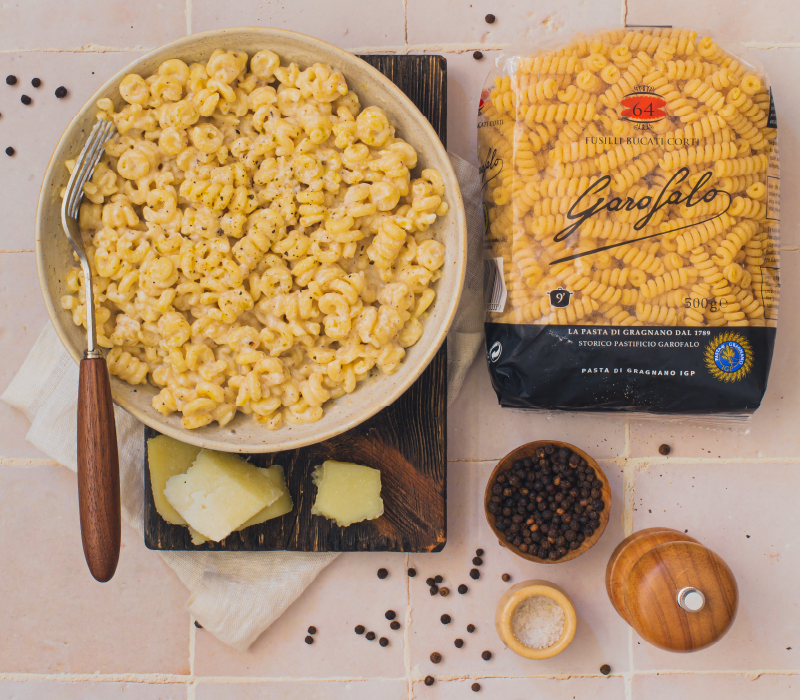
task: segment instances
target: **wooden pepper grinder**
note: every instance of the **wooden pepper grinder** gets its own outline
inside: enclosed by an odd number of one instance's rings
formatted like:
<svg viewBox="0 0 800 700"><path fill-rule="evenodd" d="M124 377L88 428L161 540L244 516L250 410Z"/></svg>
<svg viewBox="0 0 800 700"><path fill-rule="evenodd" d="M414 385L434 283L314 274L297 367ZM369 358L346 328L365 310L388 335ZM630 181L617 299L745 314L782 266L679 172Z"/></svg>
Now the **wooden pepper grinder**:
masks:
<svg viewBox="0 0 800 700"><path fill-rule="evenodd" d="M642 530L626 538L613 552L606 570L606 586L609 597L617 612L648 642L664 650L676 652L690 652L702 649L716 642L726 634L735 619L738 603L738 589L732 571L719 556L688 535L672 529L655 527Z"/></svg>

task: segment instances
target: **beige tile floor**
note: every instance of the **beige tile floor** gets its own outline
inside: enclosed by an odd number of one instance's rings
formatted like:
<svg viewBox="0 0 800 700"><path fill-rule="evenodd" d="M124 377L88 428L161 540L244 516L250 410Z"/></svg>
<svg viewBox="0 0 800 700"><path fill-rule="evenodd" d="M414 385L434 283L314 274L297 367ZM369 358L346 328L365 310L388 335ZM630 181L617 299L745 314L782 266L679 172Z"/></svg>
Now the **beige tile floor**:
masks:
<svg viewBox="0 0 800 700"><path fill-rule="evenodd" d="M336 2L257 0L178 0L100 1L13 0L0 3L0 77L13 72L21 81L14 89L0 82L0 189L5 209L0 232L0 392L7 386L47 319L35 275L33 221L42 173L65 124L102 80L140 52L190 32L244 24L280 26L312 34L354 51L444 53L448 60L449 148L474 162L476 100L490 63L511 42L548 40L596 26L684 23L713 30L747 43L771 74L777 99L783 162L783 279L786 286L772 380L763 406L749 425L715 430L693 424L509 413L497 408L482 360L473 365L449 422L449 544L439 555L342 555L246 653L234 652L194 625L184 607L186 589L131 530L124 531L122 565L111 585L94 584L82 563L74 477L25 443L26 421L0 403L0 700L81 699L180 700L461 698L479 681L482 697L641 700L712 698L786 700L800 696L800 615L796 593L800 579L796 495L800 490L798 359L798 270L800 266L800 178L794 165L800 158L800 37L796 2L757 3L621 0L522 2L518 0L340 0ZM602 578L609 552L626 533L655 524L684 528L722 555L738 575L741 613L727 638L707 651L692 655L667 655L646 645L616 616L606 598ZM528 565L495 545L481 515L481 489L495 461L514 445L543 436L576 442L602 460L613 487L612 517L604 538L588 555L558 568ZM544 576L569 588L578 606L579 632L570 650L549 662L526 662L502 648L492 628L494 602L503 589L502 572L516 581ZM468 594L430 598L423 579L438 572L452 587L467 582ZM391 640L385 649L351 632L359 622ZM477 546L486 549L480 581L468 579L469 560ZM383 613L396 610L402 629L391 632ZM311 623L320 629L313 647L301 641ZM70 97L57 101L52 92L63 83ZM670 458L657 455L664 441L674 447ZM435 649L445 656L435 668L428 656ZM380 565L391 571L385 582L374 577ZM433 688L420 682L430 672L438 678ZM29 108L18 102L24 92L35 100ZM609 679L598 674L605 662L613 668ZM453 616L448 627L438 621L443 611ZM1 153L10 144L18 151L13 159ZM410 564L420 573L412 580L404 574ZM485 648L495 654L489 663L479 657ZM490 11L498 17L492 26L482 20ZM44 80L39 90L29 86L33 76ZM466 640L462 650L452 645L456 636Z"/></svg>

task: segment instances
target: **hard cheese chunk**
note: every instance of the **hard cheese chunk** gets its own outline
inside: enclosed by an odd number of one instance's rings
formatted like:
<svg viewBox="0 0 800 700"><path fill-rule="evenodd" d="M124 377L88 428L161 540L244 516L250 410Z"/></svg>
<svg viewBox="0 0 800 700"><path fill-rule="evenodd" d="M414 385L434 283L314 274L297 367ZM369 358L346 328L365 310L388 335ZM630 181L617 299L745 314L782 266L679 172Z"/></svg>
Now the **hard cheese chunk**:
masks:
<svg viewBox="0 0 800 700"><path fill-rule="evenodd" d="M327 461L314 470L313 479L318 491L311 513L335 520L339 526L347 526L354 523L379 518L384 512L384 504L380 495L381 489L380 471L366 466L332 461Z"/></svg>
<svg viewBox="0 0 800 700"><path fill-rule="evenodd" d="M149 440L147 444L148 454L148 460L153 497L157 511L166 522L177 525L186 525L187 523L169 502L164 494L164 490L169 479L174 476L186 473L194 462L201 448L183 443L165 435L160 435Z"/></svg>
<svg viewBox="0 0 800 700"><path fill-rule="evenodd" d="M191 542L195 545L200 545L208 541L206 537L190 526L188 527L191 538Z"/></svg>
<svg viewBox="0 0 800 700"><path fill-rule="evenodd" d="M273 478L236 455L202 449L186 474L173 476L168 480L165 490L167 500L190 526L209 539L219 541L278 499L282 495Z"/></svg>
<svg viewBox="0 0 800 700"><path fill-rule="evenodd" d="M236 529L242 530L253 525L260 524L269 520L283 515L291 511L293 507L293 503L290 494L286 485L283 467L279 465L274 465L261 471L269 478L273 485L281 491L281 495L273 502Z"/></svg>

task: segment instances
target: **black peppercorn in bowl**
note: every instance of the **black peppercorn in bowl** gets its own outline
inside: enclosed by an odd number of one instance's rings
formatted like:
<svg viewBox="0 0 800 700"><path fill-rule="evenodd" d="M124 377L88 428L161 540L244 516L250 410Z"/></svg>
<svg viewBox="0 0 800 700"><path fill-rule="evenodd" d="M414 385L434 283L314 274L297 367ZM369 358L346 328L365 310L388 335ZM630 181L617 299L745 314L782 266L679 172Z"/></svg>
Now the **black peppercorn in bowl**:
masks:
<svg viewBox="0 0 800 700"><path fill-rule="evenodd" d="M501 544L519 556L533 562L551 564L569 561L588 551L600 538L608 522L611 502L611 491L607 477L595 460L579 448L564 442L552 441L536 441L518 447L498 462L487 483L484 505L487 522Z"/></svg>

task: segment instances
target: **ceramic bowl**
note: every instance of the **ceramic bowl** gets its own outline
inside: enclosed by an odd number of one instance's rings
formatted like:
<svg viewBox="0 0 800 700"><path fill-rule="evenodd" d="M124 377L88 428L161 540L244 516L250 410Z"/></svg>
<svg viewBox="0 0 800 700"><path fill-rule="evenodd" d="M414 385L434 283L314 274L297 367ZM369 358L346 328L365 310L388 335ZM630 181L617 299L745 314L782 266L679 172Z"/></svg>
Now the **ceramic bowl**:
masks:
<svg viewBox="0 0 800 700"><path fill-rule="evenodd" d="M315 423L270 431L241 413L224 428L216 424L189 431L181 427L179 412L165 418L150 405L158 390L150 384L132 386L112 376L111 388L114 401L150 427L185 442L212 449L250 453L289 450L331 438L358 425L394 401L413 384L440 348L456 312L464 279L467 252L465 214L456 177L442 143L426 118L394 84L364 61L328 43L293 32L266 28L245 27L209 31L174 41L140 57L110 78L88 101L67 127L52 157L43 182L38 207L36 227L36 249L39 278L48 314L63 344L77 363L87 345L84 328L73 325L70 312L62 309L59 300L67 291L65 280L67 270L75 265L72 252L60 223L60 190L66 186L69 175L63 161L77 156L95 121L97 99L110 97L119 108L122 102L117 89L122 78L129 73L151 76L162 62L170 58L205 63L215 48L244 50L251 55L262 49L274 50L284 62L295 61L302 69L316 62L327 63L342 71L350 87L358 94L362 107L377 105L383 108L397 129L397 134L414 146L420 158L415 174L428 167L437 169L444 177L449 213L433 224L437 239L445 245L446 255L442 278L435 284L437 295L419 342L408 350L401 368L392 376L379 375L361 383L355 392L326 404L323 418Z"/></svg>
<svg viewBox="0 0 800 700"><path fill-rule="evenodd" d="M567 593L557 585L543 580L529 580L512 586L501 598L496 609L495 626L501 640L506 646L519 655L529 659L539 660L553 657L565 650L573 640L577 627L577 618L573 602ZM550 598L564 610L564 628L558 640L551 646L539 649L527 646L518 640L513 631L512 622L515 610L526 600L535 596L544 596Z"/></svg>
<svg viewBox="0 0 800 700"><path fill-rule="evenodd" d="M523 445L515 449L500 460L494 469L487 483L484 502L485 515L489 525L501 544L518 556L533 562L548 564L560 564L574 559L588 551L599 539L603 533L608 522L611 505L611 491L609 482L603 471L594 459L582 450L570 444L562 442L542 440ZM489 512L488 507L492 495L491 488L495 478L498 474L511 468L514 462L527 458L532 458L537 449L551 443L558 449L564 447L580 455L594 470L597 477L601 483L602 498L605 505L598 518L598 526L590 537L586 538L579 548L574 550L568 550L567 554L555 561L544 559L526 552L522 552L516 547L506 540L505 534L496 528L494 515Z"/></svg>

